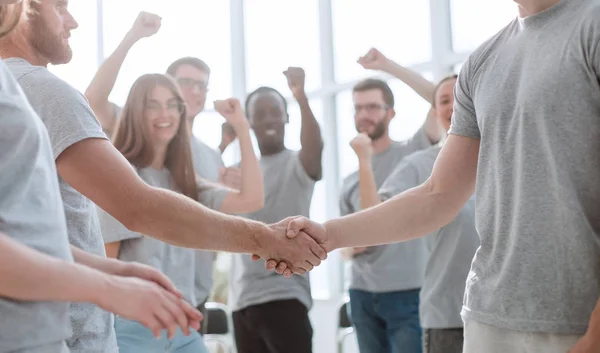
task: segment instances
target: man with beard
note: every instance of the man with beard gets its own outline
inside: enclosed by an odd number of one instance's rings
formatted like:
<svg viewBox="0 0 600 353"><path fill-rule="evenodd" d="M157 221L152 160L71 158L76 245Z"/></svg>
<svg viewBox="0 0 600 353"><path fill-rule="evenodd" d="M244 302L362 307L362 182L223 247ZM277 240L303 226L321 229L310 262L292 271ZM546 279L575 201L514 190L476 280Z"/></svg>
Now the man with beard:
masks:
<svg viewBox="0 0 600 353"><path fill-rule="evenodd" d="M304 69L291 67L284 72L291 90L300 107L302 124L300 133L301 151L288 150L284 144L285 126L289 118L286 99L276 90L268 87L262 87L249 94L246 103L246 112L257 139L261 154L260 163L264 178L265 204L263 209L248 215L250 219L266 222L270 222L299 214L308 216L315 184L322 176L322 154L323 144L319 126L310 107L304 90L305 74ZM233 255L230 302L232 307L236 344L238 353L312 353L312 328L308 314L312 301L308 274L286 278L267 271L262 263L253 262L249 255Z"/></svg>
<svg viewBox="0 0 600 353"><path fill-rule="evenodd" d="M125 158L110 144L83 95L48 71L46 67L49 63L62 64L71 61L72 53L68 41L71 30L77 28L77 23L68 10L66 0L28 0L23 3L24 11L14 31L0 40L0 53L30 102L32 107L41 118L48 131L59 178L59 186L64 206L69 243L83 250L101 256L106 256L94 203L133 231L150 236L177 246L235 252L255 252L263 258L273 257L286 260L302 273L311 269L320 263L320 258L326 258L323 249L304 233L302 242L289 242L284 235L287 222L269 226L211 211L191 199L166 190L150 187L140 179ZM67 343L73 353L113 353L117 351L112 315L93 305L85 304L72 304L69 313L73 329L73 336ZM185 327L187 322L197 318L180 316L180 327Z"/></svg>
<svg viewBox="0 0 600 353"><path fill-rule="evenodd" d="M350 289L350 307L361 353L421 352L421 330L419 322L419 292L424 276L424 270L429 256L426 244L420 239L411 242L364 248L344 249L346 256L352 258L352 277ZM353 97L355 113L354 117L358 136L350 143L357 155L361 170L372 169L378 189L404 157L416 151L427 148L439 141L440 136L434 124L426 124L409 141L397 142L392 140L389 134L389 125L395 114L393 93L385 81L374 79L367 79L354 86ZM361 174L358 170L344 179L340 203L341 216L361 211L365 196L360 187ZM364 149L359 146L371 142L373 156L364 155ZM433 118L433 114L429 114L428 121Z"/></svg>

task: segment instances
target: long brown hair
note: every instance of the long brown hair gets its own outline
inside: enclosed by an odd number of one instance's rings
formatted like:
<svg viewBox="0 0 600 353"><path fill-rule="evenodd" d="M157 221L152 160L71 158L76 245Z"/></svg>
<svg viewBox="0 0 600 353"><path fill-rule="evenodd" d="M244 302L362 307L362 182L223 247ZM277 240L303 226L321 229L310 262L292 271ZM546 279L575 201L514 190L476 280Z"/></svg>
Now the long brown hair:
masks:
<svg viewBox="0 0 600 353"><path fill-rule="evenodd" d="M156 86L161 86L171 91L181 105L179 127L177 133L169 143L166 155L165 166L171 173L179 192L195 200L198 198L198 192L191 154L190 136L185 118L186 114L183 97L175 81L169 76L162 74L146 74L137 79L131 89L117 125L113 141L114 145L132 165L141 168L150 166L154 158L154 150L151 138L145 122L146 116L146 106L149 98Z"/></svg>
<svg viewBox="0 0 600 353"><path fill-rule="evenodd" d="M4 5L0 5L0 38L6 35L10 32L16 27L20 20L23 7L22 1L16 4Z"/></svg>

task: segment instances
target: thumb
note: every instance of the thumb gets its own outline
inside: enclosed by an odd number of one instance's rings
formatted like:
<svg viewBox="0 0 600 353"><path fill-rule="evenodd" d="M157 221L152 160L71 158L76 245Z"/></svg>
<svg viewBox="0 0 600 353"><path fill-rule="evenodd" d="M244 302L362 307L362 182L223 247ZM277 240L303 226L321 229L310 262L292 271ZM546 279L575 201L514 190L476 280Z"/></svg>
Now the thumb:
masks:
<svg viewBox="0 0 600 353"><path fill-rule="evenodd" d="M292 239L296 237L300 232L301 231L310 228L310 223L307 218L303 217L298 217L289 222L287 229L286 236L290 239Z"/></svg>

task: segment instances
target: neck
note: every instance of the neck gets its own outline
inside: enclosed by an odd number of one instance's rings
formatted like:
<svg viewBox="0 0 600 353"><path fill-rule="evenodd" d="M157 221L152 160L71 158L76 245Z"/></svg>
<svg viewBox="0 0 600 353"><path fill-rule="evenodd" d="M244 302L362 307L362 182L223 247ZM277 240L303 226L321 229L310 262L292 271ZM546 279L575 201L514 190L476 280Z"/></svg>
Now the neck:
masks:
<svg viewBox="0 0 600 353"><path fill-rule="evenodd" d="M274 147L264 148L265 147L259 145L259 149L261 153L261 156L268 156L277 154L285 150L285 145L282 143L281 145L273 146Z"/></svg>
<svg viewBox="0 0 600 353"><path fill-rule="evenodd" d="M188 131L190 135L190 137L193 136L193 129L194 117L190 117L186 118L186 123L188 126Z"/></svg>
<svg viewBox="0 0 600 353"><path fill-rule="evenodd" d="M560 0L514 0L518 3L519 13L519 17L523 18L534 15L547 9L557 4ZM568 1L564 0L562 1Z"/></svg>
<svg viewBox="0 0 600 353"><path fill-rule="evenodd" d="M15 32L0 40L0 57L5 58L21 58L26 60L33 65L47 67L49 61L33 49L30 45L26 44L27 42L22 34L15 30Z"/></svg>
<svg viewBox="0 0 600 353"><path fill-rule="evenodd" d="M155 169L159 170L163 168L165 163L166 156L167 150L167 146L163 146L159 147L156 147L154 151L154 158L150 166Z"/></svg>
<svg viewBox="0 0 600 353"><path fill-rule="evenodd" d="M376 140L372 141L373 150L374 154L379 154L383 152L388 149L391 145L392 144L392 140L387 133L385 135Z"/></svg>

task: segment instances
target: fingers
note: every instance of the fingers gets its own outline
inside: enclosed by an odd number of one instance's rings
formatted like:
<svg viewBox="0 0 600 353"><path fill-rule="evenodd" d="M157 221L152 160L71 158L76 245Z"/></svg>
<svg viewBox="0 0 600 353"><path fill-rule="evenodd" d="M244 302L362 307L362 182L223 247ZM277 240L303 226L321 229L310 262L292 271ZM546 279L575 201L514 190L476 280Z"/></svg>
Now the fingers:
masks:
<svg viewBox="0 0 600 353"><path fill-rule="evenodd" d="M172 320L168 322L170 326L172 324L175 330L171 332L171 326L167 327L170 340L172 338L171 333L174 335L176 331L176 326L178 325L186 336L190 335L189 329L189 325L188 318L186 314L183 310L183 306L179 304L182 302L179 298L175 297L169 293L164 293L165 299L163 306L167 311ZM166 319L165 317L160 319Z"/></svg>
<svg viewBox="0 0 600 353"><path fill-rule="evenodd" d="M163 328L167 329L167 336L169 340L173 339L176 333L177 325L175 318L170 312L165 305L159 307L154 309L154 314L157 318Z"/></svg>
<svg viewBox="0 0 600 353"><path fill-rule="evenodd" d="M316 243L311 246L311 250L314 255L321 260L326 260L328 257L328 255L325 249ZM313 262L313 265L318 266L318 264L314 264Z"/></svg>
<svg viewBox="0 0 600 353"><path fill-rule="evenodd" d="M187 302L183 300L179 300L179 304L181 308L187 317L188 321L188 327L191 327L196 330L200 329L200 322L204 319L203 314Z"/></svg>
<svg viewBox="0 0 600 353"><path fill-rule="evenodd" d="M163 326L160 322L157 316L153 314L149 314L147 318L143 320L139 321L142 325L146 327L152 331L153 335L157 340L161 337Z"/></svg>
<svg viewBox="0 0 600 353"><path fill-rule="evenodd" d="M252 260L254 261L258 261L262 258L259 255L253 254L251 257Z"/></svg>
<svg viewBox="0 0 600 353"><path fill-rule="evenodd" d="M283 274L284 277L291 277L293 274L291 270L290 269L286 269Z"/></svg>
<svg viewBox="0 0 600 353"><path fill-rule="evenodd" d="M156 283L162 287L166 290L174 295L179 299L183 298L183 294L176 288L174 284L167 276L160 272L155 270L152 270L150 275L148 279Z"/></svg>

